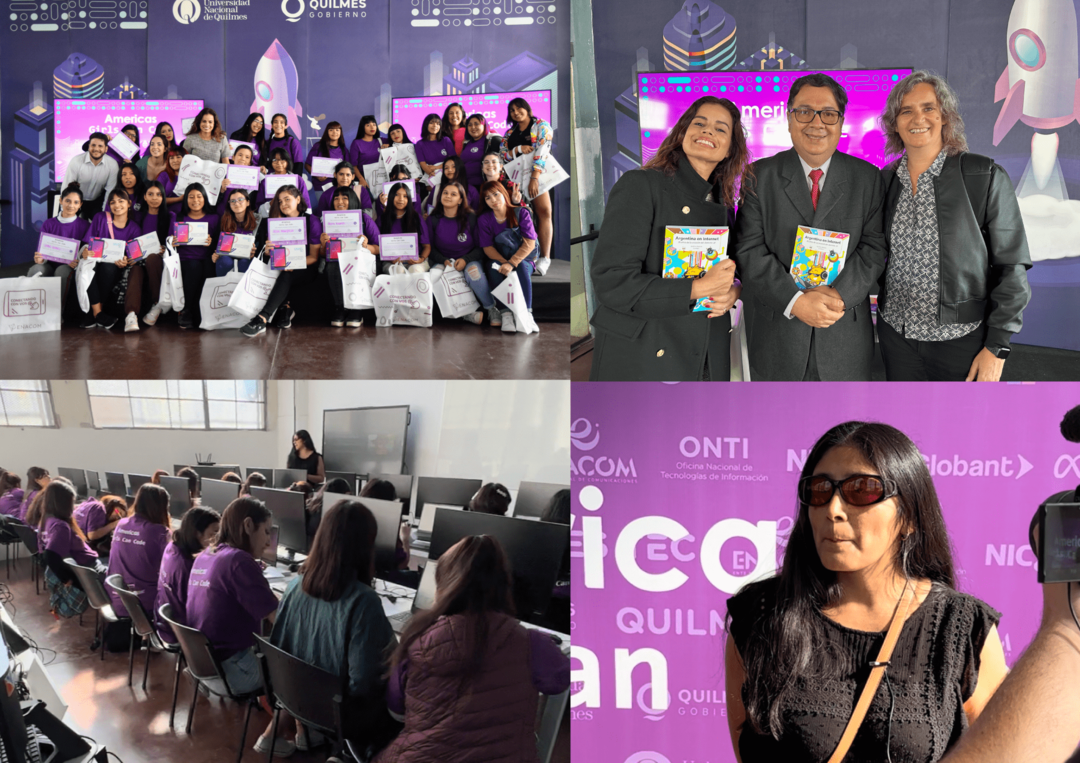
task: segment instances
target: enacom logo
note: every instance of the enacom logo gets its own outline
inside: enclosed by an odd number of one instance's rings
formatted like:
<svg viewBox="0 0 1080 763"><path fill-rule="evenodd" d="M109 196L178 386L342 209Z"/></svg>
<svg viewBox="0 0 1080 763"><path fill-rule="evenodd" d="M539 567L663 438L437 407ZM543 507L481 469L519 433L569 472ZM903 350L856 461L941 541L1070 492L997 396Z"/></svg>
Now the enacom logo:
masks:
<svg viewBox="0 0 1080 763"><path fill-rule="evenodd" d="M303 14L305 9L305 0L298 0L298 10L293 13L288 10L289 0L282 0L281 8L288 21L293 22L297 22Z"/></svg>
<svg viewBox="0 0 1080 763"><path fill-rule="evenodd" d="M579 450L590 451L598 445L600 436L599 425L594 426L591 422L584 418L579 418L572 423L571 428L571 436L573 445ZM595 432L595 436L591 435Z"/></svg>
<svg viewBox="0 0 1080 763"><path fill-rule="evenodd" d="M176 0L173 7L173 14L175 19L180 23L185 24L194 23L199 17L201 10L198 0Z"/></svg>

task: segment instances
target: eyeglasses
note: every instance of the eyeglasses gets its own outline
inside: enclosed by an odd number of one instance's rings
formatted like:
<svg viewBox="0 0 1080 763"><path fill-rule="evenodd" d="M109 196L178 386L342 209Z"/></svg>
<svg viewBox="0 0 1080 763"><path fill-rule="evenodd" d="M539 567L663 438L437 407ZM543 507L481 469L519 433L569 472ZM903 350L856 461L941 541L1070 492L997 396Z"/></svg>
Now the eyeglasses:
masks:
<svg viewBox="0 0 1080 763"><path fill-rule="evenodd" d="M247 202L247 199L240 198L230 199L229 204L233 206L239 205Z"/></svg>
<svg viewBox="0 0 1080 763"><path fill-rule="evenodd" d="M843 116L840 111L833 109L815 110L801 106L800 108L790 109L788 113L794 113L796 121L803 123L809 123L813 121L816 115L820 117L821 122L826 125L834 125L838 123Z"/></svg>
<svg viewBox="0 0 1080 763"><path fill-rule="evenodd" d="M845 503L854 506L863 507L875 504L897 495L899 491L895 482L876 475L860 474L853 475L841 481L834 481L827 476L818 474L803 478L798 483L798 493L800 502L813 507L827 506L838 489Z"/></svg>

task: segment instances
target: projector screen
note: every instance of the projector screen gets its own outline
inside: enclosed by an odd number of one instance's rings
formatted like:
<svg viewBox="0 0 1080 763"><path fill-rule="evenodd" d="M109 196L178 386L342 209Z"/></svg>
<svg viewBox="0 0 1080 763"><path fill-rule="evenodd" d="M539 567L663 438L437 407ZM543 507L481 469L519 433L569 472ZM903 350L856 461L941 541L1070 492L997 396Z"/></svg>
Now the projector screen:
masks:
<svg viewBox="0 0 1080 763"><path fill-rule="evenodd" d="M54 127L56 153L54 178L62 184L68 161L74 156L84 151L82 147L92 132L102 132L111 137L119 133L125 124L138 125L140 153L144 154L159 122L169 122L173 127L177 143L182 140L182 125L185 118L192 120L203 107L203 100L90 100L54 99L55 114Z"/></svg>
<svg viewBox="0 0 1080 763"><path fill-rule="evenodd" d="M325 470L353 472L360 474L405 474L405 456L409 410L409 406L396 406L330 410L323 410L323 454Z"/></svg>
<svg viewBox="0 0 1080 763"><path fill-rule="evenodd" d="M441 117L451 103L462 104L466 119L474 113L482 113L487 121L490 134L504 135L509 129L506 119L509 101L522 96L530 105L534 116L551 123L551 90L537 90L505 93L486 93L471 95L432 96L392 99L393 122L401 124L405 129L408 136L414 143L420 140L424 118L429 114L436 113Z"/></svg>
<svg viewBox="0 0 1080 763"><path fill-rule="evenodd" d="M792 147L787 125L787 98L792 82L814 71L765 72L639 73L637 82L640 95L639 122L643 164L652 158L671 128L694 101L707 94L729 99L739 107L747 134L752 159L765 158ZM838 150L864 159L879 167L884 165L885 136L878 126L877 119L883 111L889 93L895 83L910 73L911 69L823 71L845 87L848 101Z"/></svg>

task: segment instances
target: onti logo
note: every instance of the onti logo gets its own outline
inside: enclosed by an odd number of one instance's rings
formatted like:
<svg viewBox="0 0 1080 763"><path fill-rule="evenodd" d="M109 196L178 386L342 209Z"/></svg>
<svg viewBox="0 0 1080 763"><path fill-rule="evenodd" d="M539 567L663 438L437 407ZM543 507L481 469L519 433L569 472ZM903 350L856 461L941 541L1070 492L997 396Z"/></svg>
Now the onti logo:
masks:
<svg viewBox="0 0 1080 763"><path fill-rule="evenodd" d="M295 12L291 12L288 10L289 0L282 0L281 8L288 21L293 22L297 22L303 14L305 9L305 0L298 0L298 8Z"/></svg>
<svg viewBox="0 0 1080 763"><path fill-rule="evenodd" d="M594 426L591 422L584 418L579 418L574 421L571 426L571 437L573 445L579 450L590 451L598 445L600 437L599 426Z"/></svg>
<svg viewBox="0 0 1080 763"><path fill-rule="evenodd" d="M1070 472L1074 473L1076 477L1080 478L1080 456L1070 456L1066 454L1059 457L1055 463L1054 472L1054 477L1059 479L1067 476Z"/></svg>
<svg viewBox="0 0 1080 763"><path fill-rule="evenodd" d="M198 0L176 0L173 7L173 14L175 19L182 24L194 23L199 17L201 10Z"/></svg>
<svg viewBox="0 0 1080 763"><path fill-rule="evenodd" d="M642 751L630 755L623 763L671 763L670 759L658 752L652 751Z"/></svg>

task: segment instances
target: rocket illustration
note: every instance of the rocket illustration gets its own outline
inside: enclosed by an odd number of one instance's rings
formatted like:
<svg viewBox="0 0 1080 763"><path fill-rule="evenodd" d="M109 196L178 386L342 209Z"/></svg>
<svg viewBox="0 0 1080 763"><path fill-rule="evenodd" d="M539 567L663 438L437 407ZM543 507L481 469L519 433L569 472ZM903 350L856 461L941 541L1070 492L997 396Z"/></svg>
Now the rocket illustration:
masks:
<svg viewBox="0 0 1080 763"><path fill-rule="evenodd" d="M254 78L255 99L251 107L250 113L261 113L268 127L273 115L277 113L285 114L288 119L288 126L298 138L302 140L302 121L298 118L303 116L302 108L297 99L298 76L295 64L281 43L276 38L260 59L256 68Z"/></svg>

